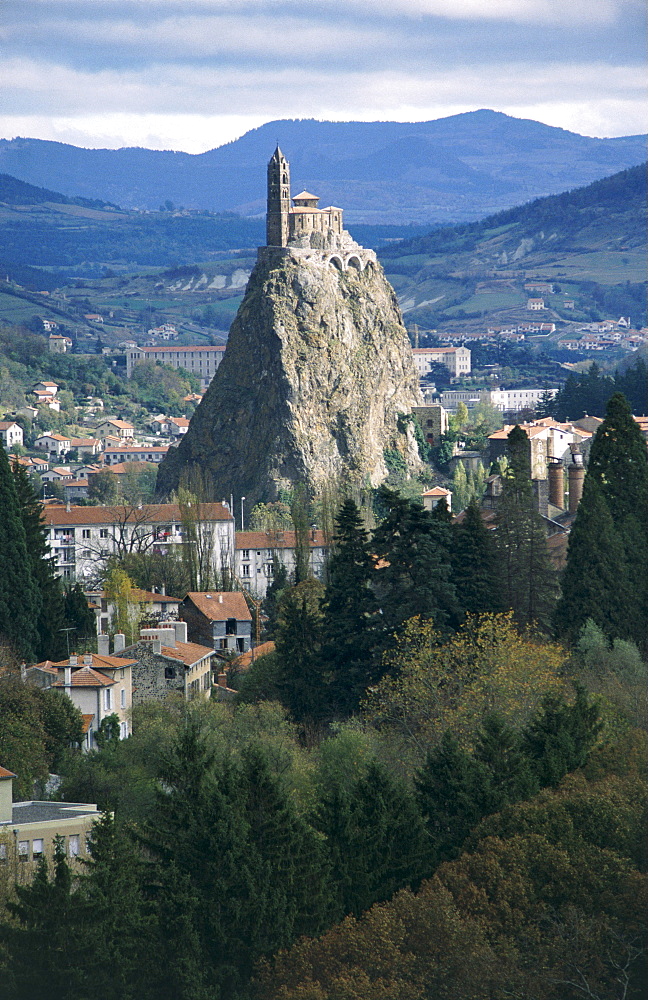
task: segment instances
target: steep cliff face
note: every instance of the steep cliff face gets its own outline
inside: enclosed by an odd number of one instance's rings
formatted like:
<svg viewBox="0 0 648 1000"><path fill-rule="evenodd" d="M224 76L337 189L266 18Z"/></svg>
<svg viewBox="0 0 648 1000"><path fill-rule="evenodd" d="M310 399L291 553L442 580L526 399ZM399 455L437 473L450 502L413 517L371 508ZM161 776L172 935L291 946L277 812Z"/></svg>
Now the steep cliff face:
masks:
<svg viewBox="0 0 648 1000"><path fill-rule="evenodd" d="M244 495L249 503L275 498L280 487L302 481L315 489L324 482L339 476L352 483L377 485L386 475L384 449L398 449L412 470L419 466L416 444L406 422L397 420L421 399L407 336L393 292L378 265L370 261L363 270L352 267L342 270L324 260L265 251L251 275L244 298L231 329L225 356L178 449L171 448L158 473L158 491L165 496L179 484L184 473L198 467L212 482L215 496Z"/></svg>

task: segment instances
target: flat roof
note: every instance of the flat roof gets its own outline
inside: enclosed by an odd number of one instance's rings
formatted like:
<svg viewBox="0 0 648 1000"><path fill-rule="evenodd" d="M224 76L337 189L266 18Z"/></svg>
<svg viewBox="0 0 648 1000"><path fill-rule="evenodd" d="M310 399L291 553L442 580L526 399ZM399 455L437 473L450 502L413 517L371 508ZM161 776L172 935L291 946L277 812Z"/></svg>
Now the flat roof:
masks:
<svg viewBox="0 0 648 1000"><path fill-rule="evenodd" d="M79 816L100 814L96 804L47 801L27 801L13 804L12 813L12 824L20 825L42 823L57 820L70 820Z"/></svg>

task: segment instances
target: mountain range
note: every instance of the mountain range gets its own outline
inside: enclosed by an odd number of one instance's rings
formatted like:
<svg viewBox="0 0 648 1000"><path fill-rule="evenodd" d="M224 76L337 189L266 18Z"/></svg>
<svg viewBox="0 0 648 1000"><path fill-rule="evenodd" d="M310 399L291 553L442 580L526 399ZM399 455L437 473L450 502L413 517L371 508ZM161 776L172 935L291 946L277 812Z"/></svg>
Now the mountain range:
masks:
<svg viewBox="0 0 648 1000"><path fill-rule="evenodd" d="M269 122L234 141L201 154L132 148L85 149L61 143L27 138L0 140L0 171L28 183L60 192L69 198L102 199L126 208L156 210L165 203L193 209L261 216L265 210L265 165L278 142L290 162L293 190L314 190L325 204L341 205L348 223L432 224L470 221L511 206L588 183L638 163L645 159L645 136L597 139L487 109L421 123L284 120Z"/></svg>

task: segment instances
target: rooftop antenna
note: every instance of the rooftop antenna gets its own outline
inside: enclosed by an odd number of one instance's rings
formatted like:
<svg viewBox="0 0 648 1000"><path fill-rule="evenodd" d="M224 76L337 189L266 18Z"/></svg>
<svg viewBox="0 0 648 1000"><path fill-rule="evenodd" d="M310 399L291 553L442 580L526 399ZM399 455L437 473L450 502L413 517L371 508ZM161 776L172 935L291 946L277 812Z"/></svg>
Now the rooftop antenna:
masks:
<svg viewBox="0 0 648 1000"><path fill-rule="evenodd" d="M69 640L69 633L72 631L76 631L76 627L69 627L63 628L57 631L66 633L67 648L68 660L70 655Z"/></svg>

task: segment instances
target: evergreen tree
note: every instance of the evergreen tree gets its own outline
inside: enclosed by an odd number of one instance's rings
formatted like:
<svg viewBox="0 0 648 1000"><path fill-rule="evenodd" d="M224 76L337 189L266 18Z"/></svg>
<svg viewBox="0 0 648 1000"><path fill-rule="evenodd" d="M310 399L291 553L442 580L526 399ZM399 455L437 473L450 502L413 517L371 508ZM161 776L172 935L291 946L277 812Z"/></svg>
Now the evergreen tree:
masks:
<svg viewBox="0 0 648 1000"><path fill-rule="evenodd" d="M484 798L488 806L488 812L498 811L503 805L529 798L538 791L538 782L523 751L519 734L500 716L492 712L484 719L475 748L475 759L487 767L489 775L490 796Z"/></svg>
<svg viewBox="0 0 648 1000"><path fill-rule="evenodd" d="M345 500L336 519L336 545L329 561L329 581L325 591L323 607L324 612L322 657L325 670L330 677L331 711L337 715L348 715L356 709L367 687L379 677L380 661L377 646L380 625L377 602L371 586L375 572L367 534L355 501Z"/></svg>
<svg viewBox="0 0 648 1000"><path fill-rule="evenodd" d="M541 787L557 785L566 774L584 765L602 727L598 705L589 702L584 687L577 685L575 699L572 705L567 704L564 699L551 696L545 698L541 710L522 735L522 747L539 782Z"/></svg>
<svg viewBox="0 0 648 1000"><path fill-rule="evenodd" d="M324 591L323 585L314 579L305 581L285 592L281 600L276 630L276 654L279 662L277 684L281 699L297 721L317 721L326 716L328 695L321 655L323 636L323 616L321 607Z"/></svg>
<svg viewBox="0 0 648 1000"><path fill-rule="evenodd" d="M15 462L12 469L18 503L25 534L27 551L32 577L40 593L41 600L37 622L38 642L35 654L39 659L50 659L54 661L64 658L66 654L65 635L61 632L64 616L63 597L59 578L56 574L55 563L50 554L47 538L48 533L42 518L43 506L36 494L25 468Z"/></svg>
<svg viewBox="0 0 648 1000"><path fill-rule="evenodd" d="M588 475L597 480L609 510L616 524L622 526L625 518L630 515L639 515L644 527L648 524L648 453L645 441L623 394L615 393L608 402L604 421L598 429L591 446L588 465Z"/></svg>
<svg viewBox="0 0 648 1000"><path fill-rule="evenodd" d="M75 1000L79 997L89 995L96 986L87 975L87 957L94 940L83 932L83 910L79 906L80 896L73 890L71 873L65 857L65 851L60 838L55 846L53 879L49 875L49 867L45 858L41 858L32 884L16 887L16 901L8 904L13 921L0 924L0 943L6 949L7 963L3 975L3 996L10 1000L31 1000L44 996L51 1000Z"/></svg>
<svg viewBox="0 0 648 1000"><path fill-rule="evenodd" d="M556 608L555 621L558 634L571 642L575 641L586 621L591 618L610 638L630 638L634 633L636 622L636 591L633 595L627 566L625 550L596 479L588 474L585 480L583 494L569 538L566 567L561 580L562 595Z"/></svg>
<svg viewBox="0 0 648 1000"><path fill-rule="evenodd" d="M4 639L17 655L33 661L39 648L38 622L42 611L42 597L33 574L33 563L27 548L27 540L14 477L11 472L6 452L0 443L0 537L0 638Z"/></svg>
<svg viewBox="0 0 648 1000"><path fill-rule="evenodd" d="M377 493L388 512L373 534L372 545L375 555L384 563L376 574L376 591L382 612L385 631L389 634L394 632L406 621L415 616L433 620L439 629L457 626L460 616L460 610L450 571L451 530L448 524L432 517L418 502L409 500L382 486Z"/></svg>
<svg viewBox="0 0 648 1000"><path fill-rule="evenodd" d="M273 567L272 580L267 589L263 603L263 607L266 618L264 629L268 638L274 638L281 596L288 586L288 574L285 564L274 551L272 563Z"/></svg>
<svg viewBox="0 0 648 1000"><path fill-rule="evenodd" d="M508 436L508 464L503 479L503 488L497 511L497 528L495 540L499 559L504 601L514 612L518 624L525 625L536 623L548 628L558 595L556 576L549 559L544 522L536 511L530 477L530 443L524 431L517 425Z"/></svg>
<svg viewBox="0 0 648 1000"><path fill-rule="evenodd" d="M395 780L384 767L374 760L360 777L347 788L336 785L322 796L316 823L326 838L331 860L331 869L338 893L338 917L350 914L358 916L377 902L390 898L398 889L417 884L424 875L431 872L431 861L420 815L412 795Z"/></svg>
<svg viewBox="0 0 648 1000"><path fill-rule="evenodd" d="M415 778L419 807L427 828L435 858L439 862L455 857L468 834L488 811L491 794L488 768L461 747L450 731L446 731L438 746L428 753L425 763Z"/></svg>
<svg viewBox="0 0 648 1000"><path fill-rule="evenodd" d="M467 507L463 521L453 527L453 544L451 552L452 558L453 580L461 607L468 613L477 614L497 612L503 609L500 587L495 540L492 532L485 527L477 500L473 500Z"/></svg>
<svg viewBox="0 0 648 1000"><path fill-rule="evenodd" d="M471 493L465 469L463 462L459 461L454 471L452 483L452 494L453 506L455 513L459 513L465 509L469 502Z"/></svg>
<svg viewBox="0 0 648 1000"><path fill-rule="evenodd" d="M89 606L87 598L80 584L78 582L65 592L64 601L64 619L65 627L75 629L70 634L70 646L77 650L88 648L88 642L95 642L96 632L96 625L94 612Z"/></svg>

